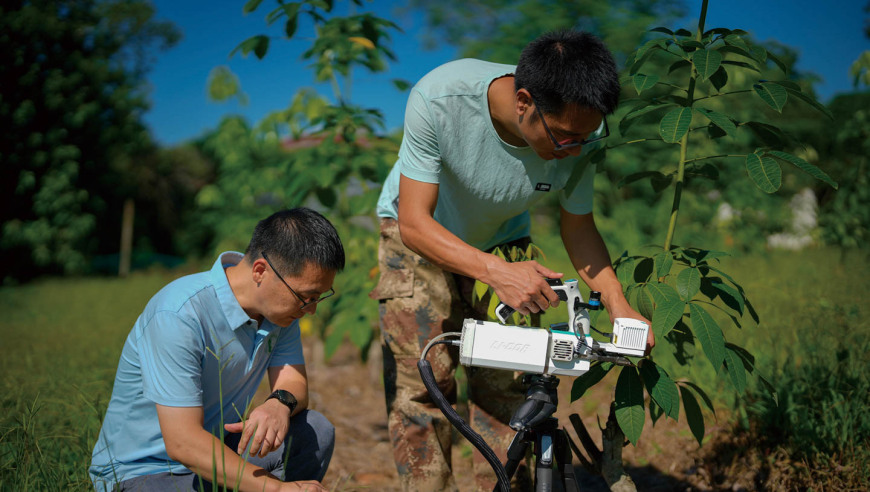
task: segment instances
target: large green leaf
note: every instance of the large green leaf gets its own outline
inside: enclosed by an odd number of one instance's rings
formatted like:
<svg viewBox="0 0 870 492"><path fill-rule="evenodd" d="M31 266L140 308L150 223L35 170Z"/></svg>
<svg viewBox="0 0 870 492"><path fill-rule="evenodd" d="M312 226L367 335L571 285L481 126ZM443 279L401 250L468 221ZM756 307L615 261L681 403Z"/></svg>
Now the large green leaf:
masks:
<svg viewBox="0 0 870 492"><path fill-rule="evenodd" d="M676 383L672 380L664 369L650 360L646 360L640 367L640 373L648 393L669 417L675 420L679 419L679 404L680 398Z"/></svg>
<svg viewBox="0 0 870 492"><path fill-rule="evenodd" d="M689 307L692 323L692 328L696 337L700 342L705 354L710 361L717 374L723 363L725 350L725 341L720 327L704 308L695 303L690 303Z"/></svg>
<svg viewBox="0 0 870 492"><path fill-rule="evenodd" d="M662 337L668 334L682 317L685 309L685 302L678 297L674 298L669 297L661 301L657 301L655 311L652 320L652 327L653 331L658 337Z"/></svg>
<svg viewBox="0 0 870 492"><path fill-rule="evenodd" d="M634 86L638 94L639 94L645 90L654 87L660 78L658 75L649 75L638 73L632 77Z"/></svg>
<svg viewBox="0 0 870 492"><path fill-rule="evenodd" d="M700 289L701 282L700 281L701 275L697 268L690 268L683 269L677 276L676 281L676 290L684 301L689 301L697 294Z"/></svg>
<svg viewBox="0 0 870 492"><path fill-rule="evenodd" d="M735 351L726 346L724 362L725 362L725 367L730 379L736 390L742 393L745 390L747 382L746 371L743 360Z"/></svg>
<svg viewBox="0 0 870 492"><path fill-rule="evenodd" d="M726 115L704 108L695 108L695 111L699 113L711 121L715 125L724 130L727 134L732 135L737 131L737 127L733 121Z"/></svg>
<svg viewBox="0 0 870 492"><path fill-rule="evenodd" d="M615 390L615 412L617 421L624 434L633 444L637 444L643 428L645 419L644 410L643 385L637 371L632 367L624 367L620 373Z"/></svg>
<svg viewBox="0 0 870 492"><path fill-rule="evenodd" d="M755 154L749 154L746 158L746 166L749 175L758 188L767 193L774 193L780 188L781 184L782 172L778 163L772 158Z"/></svg>
<svg viewBox="0 0 870 492"><path fill-rule="evenodd" d="M587 390L599 382L615 365L611 363L603 363L592 365L588 371L575 379L572 386L571 395L571 400L572 402L577 400L583 396Z"/></svg>
<svg viewBox="0 0 870 492"><path fill-rule="evenodd" d="M659 131L664 141L668 143L675 143L681 139L688 131L691 123L693 113L691 108L685 107L680 107L668 112L661 120Z"/></svg>
<svg viewBox="0 0 870 492"><path fill-rule="evenodd" d="M700 446L701 445L705 434L705 427L703 415L700 407L694 396L688 388L681 386L679 388L681 395L684 409L690 429Z"/></svg>
<svg viewBox="0 0 870 492"><path fill-rule="evenodd" d="M722 60L722 56L716 49L697 49L692 55L692 60L701 80L705 80L712 76L720 67Z"/></svg>
<svg viewBox="0 0 870 492"><path fill-rule="evenodd" d="M680 300L680 296L675 289L666 283L652 282L647 285L647 288L652 295L656 303L660 303L670 299Z"/></svg>
<svg viewBox="0 0 870 492"><path fill-rule="evenodd" d="M785 85L781 82L777 82L778 85L782 85L789 94L800 99L813 107L824 114L830 119L833 120L834 119L833 115L828 108L821 104L813 98L805 94L798 89L791 88Z"/></svg>
<svg viewBox="0 0 870 492"><path fill-rule="evenodd" d="M637 299L636 303L640 314L648 319L652 319L655 308L650 296L646 293L644 285L640 285L637 290L636 299Z"/></svg>
<svg viewBox="0 0 870 492"><path fill-rule="evenodd" d="M648 177L658 177L663 178L665 175L658 171L641 171L643 172L634 173L624 177L617 183L617 188L620 188L626 185Z"/></svg>
<svg viewBox="0 0 870 492"><path fill-rule="evenodd" d="M835 189L838 189L838 183L833 180L832 178L819 168L796 156L780 151L769 151L768 154L780 159L784 160L793 164L811 176L830 185Z"/></svg>
<svg viewBox="0 0 870 492"><path fill-rule="evenodd" d="M755 84L753 86L754 90L761 98L764 102L777 111L781 113L784 106L788 98L788 91L780 85L772 83L766 82L765 83Z"/></svg>
<svg viewBox="0 0 870 492"><path fill-rule="evenodd" d="M657 278L661 278L666 276L670 271L673 265L673 258L670 252L663 251L663 252L656 254L654 258L655 270Z"/></svg>

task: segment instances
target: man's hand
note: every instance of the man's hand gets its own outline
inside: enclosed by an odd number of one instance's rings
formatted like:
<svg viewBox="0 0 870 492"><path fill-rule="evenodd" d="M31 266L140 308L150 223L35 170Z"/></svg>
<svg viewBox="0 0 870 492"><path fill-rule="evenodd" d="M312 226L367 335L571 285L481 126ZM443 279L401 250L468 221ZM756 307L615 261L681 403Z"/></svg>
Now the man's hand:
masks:
<svg viewBox="0 0 870 492"><path fill-rule="evenodd" d="M229 432L234 433L243 432L239 442L237 453L241 456L247 448L250 440L250 455L264 457L269 453L279 448L283 442L289 429L290 409L276 399L269 399L251 412L247 420L239 423L225 424L225 429Z"/></svg>
<svg viewBox="0 0 870 492"><path fill-rule="evenodd" d="M629 318L639 320L647 323L650 328L648 332L647 345L644 355L648 356L655 345L655 337L652 328L652 323L631 307L626 301L613 306L606 306L612 323L615 318Z"/></svg>
<svg viewBox="0 0 870 492"><path fill-rule="evenodd" d="M288 482L284 483L281 489L282 491L293 492L329 492L319 481L298 481L296 482Z"/></svg>
<svg viewBox="0 0 870 492"><path fill-rule="evenodd" d="M487 274L480 280L493 288L500 301L513 308L522 315L540 312L558 305L559 298L546 281L546 278L561 278L563 274L551 270L534 261L527 261L510 263L493 256L496 261L490 262L487 266Z"/></svg>

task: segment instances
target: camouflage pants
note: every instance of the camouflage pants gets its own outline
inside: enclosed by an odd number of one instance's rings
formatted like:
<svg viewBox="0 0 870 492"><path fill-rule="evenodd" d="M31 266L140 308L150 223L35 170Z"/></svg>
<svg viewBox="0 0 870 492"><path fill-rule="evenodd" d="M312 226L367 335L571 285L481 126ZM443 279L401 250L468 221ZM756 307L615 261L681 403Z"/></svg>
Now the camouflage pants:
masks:
<svg viewBox="0 0 870 492"><path fill-rule="evenodd" d="M463 318L486 319L485 306L474 306L471 300L474 280L442 270L405 247L400 238L397 220L382 218L379 251L380 280L371 297L378 299L384 358L384 378L389 430L402 487L406 491L433 491L456 490L451 468L451 425L431 399L421 380L416 364L427 343L440 333L461 331ZM507 424L513 413L524 400L524 388L515 374L509 371L480 368L467 368L470 424L504 462L508 446L515 433ZM455 403L457 387L454 377L458 358L457 348L437 344L427 356L439 387L448 400ZM476 490L492 490L496 483L495 474L480 453L475 448L473 461ZM528 469L524 465L517 471L515 483L529 485Z"/></svg>

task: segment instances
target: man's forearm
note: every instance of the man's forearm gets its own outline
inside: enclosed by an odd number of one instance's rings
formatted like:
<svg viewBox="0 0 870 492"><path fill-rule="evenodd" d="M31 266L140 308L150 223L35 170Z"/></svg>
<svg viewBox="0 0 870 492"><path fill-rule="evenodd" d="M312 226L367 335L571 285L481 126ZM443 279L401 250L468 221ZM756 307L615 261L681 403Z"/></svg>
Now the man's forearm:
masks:
<svg viewBox="0 0 870 492"><path fill-rule="evenodd" d="M223 486L245 492L277 491L281 489L283 482L260 467L244 461L238 454L229 448L216 437L203 429L196 429L183 439L185 445L174 450L170 455L174 460L178 461L195 473L219 486Z"/></svg>
<svg viewBox="0 0 870 492"><path fill-rule="evenodd" d="M622 287L611 265L609 253L603 239L595 226L591 215L580 220L576 217L567 218L563 210L563 216L561 236L567 252L574 266L581 278L591 289L602 293L602 301L609 312L612 305L626 302Z"/></svg>

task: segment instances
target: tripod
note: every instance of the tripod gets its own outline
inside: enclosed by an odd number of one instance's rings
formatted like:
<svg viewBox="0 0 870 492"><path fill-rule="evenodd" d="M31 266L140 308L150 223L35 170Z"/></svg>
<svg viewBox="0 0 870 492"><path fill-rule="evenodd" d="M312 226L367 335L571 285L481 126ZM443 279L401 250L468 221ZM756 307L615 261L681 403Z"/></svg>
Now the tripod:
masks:
<svg viewBox="0 0 870 492"><path fill-rule="evenodd" d="M553 492L554 470L558 470L563 492L579 492L572 464L572 455L566 432L558 427L558 420L552 416L558 405L557 387L560 379L552 375L525 374L523 378L523 384L530 386L526 392L526 400L515 412L510 422L510 427L518 431L508 449L505 467L508 477L512 477L523 459L530 444L534 445L533 451L536 458L535 475L535 492Z"/></svg>

